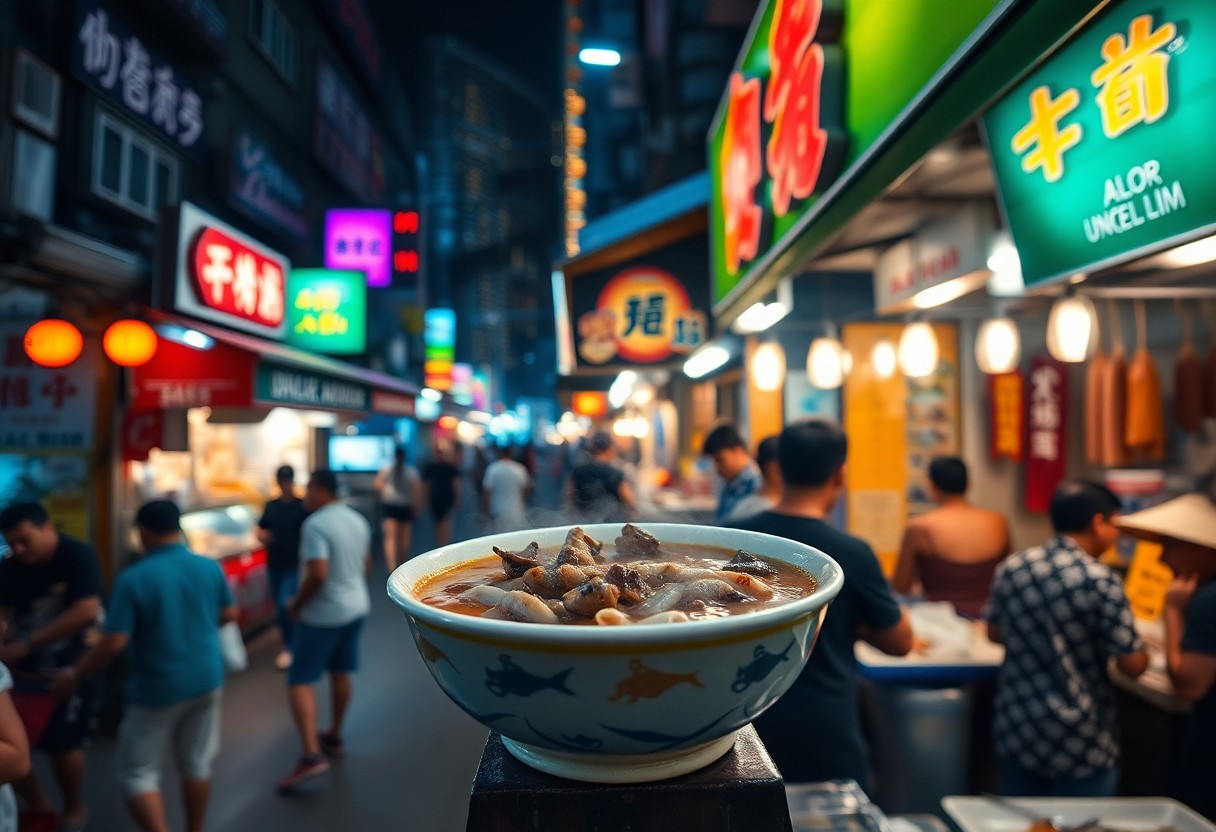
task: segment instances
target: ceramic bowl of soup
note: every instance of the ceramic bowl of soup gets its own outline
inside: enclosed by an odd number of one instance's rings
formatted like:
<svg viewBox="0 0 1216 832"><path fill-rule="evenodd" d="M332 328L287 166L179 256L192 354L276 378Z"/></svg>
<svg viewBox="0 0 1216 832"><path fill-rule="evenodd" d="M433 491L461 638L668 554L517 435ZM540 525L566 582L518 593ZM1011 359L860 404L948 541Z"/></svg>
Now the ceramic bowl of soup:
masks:
<svg viewBox="0 0 1216 832"><path fill-rule="evenodd" d="M710 764L732 748L736 734L785 693L805 666L827 608L845 580L839 565L823 552L790 540L747 531L677 524L638 524L649 536L623 535L619 523L582 526L585 540L564 527L499 534L450 545L411 559L390 575L387 594L404 610L418 650L441 689L468 715L500 734L508 751L523 763L553 775L590 782L646 782L682 775Z"/></svg>

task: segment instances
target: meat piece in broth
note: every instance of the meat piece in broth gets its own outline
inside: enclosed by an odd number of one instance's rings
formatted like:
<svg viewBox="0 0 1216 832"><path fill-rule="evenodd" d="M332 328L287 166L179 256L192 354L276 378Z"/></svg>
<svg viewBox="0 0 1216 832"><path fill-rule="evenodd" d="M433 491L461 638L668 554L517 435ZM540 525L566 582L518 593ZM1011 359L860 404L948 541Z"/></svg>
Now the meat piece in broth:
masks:
<svg viewBox="0 0 1216 832"><path fill-rule="evenodd" d="M724 568L734 572L748 574L763 578L772 578L778 574L778 570L773 566L762 559L743 550L738 550L734 556Z"/></svg>
<svg viewBox="0 0 1216 832"><path fill-rule="evenodd" d="M502 560L505 573L509 579L521 577L528 570L541 565L539 559L539 544L534 540L529 545L519 552L510 552L495 546L493 550Z"/></svg>
<svg viewBox="0 0 1216 832"><path fill-rule="evenodd" d="M585 617L595 616L597 612L603 609L616 607L620 594L620 589L597 576L590 579L563 595L562 601L566 610L573 614Z"/></svg>
<svg viewBox="0 0 1216 832"><path fill-rule="evenodd" d="M569 564L586 566L595 565L596 557L602 549L602 543L593 539L580 528L576 527L570 531L556 558L556 565Z"/></svg>
<svg viewBox="0 0 1216 832"><path fill-rule="evenodd" d="M638 622L639 625L671 623L681 623L691 621L690 617L687 613L676 610L671 610L647 617Z"/></svg>
<svg viewBox="0 0 1216 832"><path fill-rule="evenodd" d="M493 586L481 585L469 589L461 593L456 599L461 602L479 605L491 608L497 606L508 591Z"/></svg>
<svg viewBox="0 0 1216 832"><path fill-rule="evenodd" d="M760 600L767 600L773 597L774 591L769 585L754 576L733 571L721 571L712 573L714 577L732 584L751 597Z"/></svg>
<svg viewBox="0 0 1216 832"><path fill-rule="evenodd" d="M634 616L648 616L700 602L708 604L745 602L753 599L737 589L734 585L715 578L698 580L687 583L668 584L631 611Z"/></svg>
<svg viewBox="0 0 1216 832"><path fill-rule="evenodd" d="M639 571L619 563L610 566L604 577L606 581L616 587L620 592L619 603L626 606L632 606L639 603L651 595L652 591Z"/></svg>
<svg viewBox="0 0 1216 832"><path fill-rule="evenodd" d="M602 541L597 541L580 528L575 526L567 535L567 543L577 542L582 544L593 556L598 557L601 553L604 545Z"/></svg>
<svg viewBox="0 0 1216 832"><path fill-rule="evenodd" d="M565 593L583 583L587 576L577 567L571 564L562 564L553 569L549 570L539 566L529 570L523 577L524 588L540 597L554 599L562 597Z"/></svg>
<svg viewBox="0 0 1216 832"><path fill-rule="evenodd" d="M607 608L597 611L594 617L597 624L603 626L620 626L629 625L633 623L631 618L626 614L615 608Z"/></svg>
<svg viewBox="0 0 1216 832"><path fill-rule="evenodd" d="M634 558L653 559L659 557L660 542L653 536L632 524L624 524L621 534L615 541L619 556L626 558Z"/></svg>
<svg viewBox="0 0 1216 832"><path fill-rule="evenodd" d="M525 623L534 623L555 624L560 623L557 614L541 599L530 593L521 591L507 592L490 613L498 613L497 617Z"/></svg>

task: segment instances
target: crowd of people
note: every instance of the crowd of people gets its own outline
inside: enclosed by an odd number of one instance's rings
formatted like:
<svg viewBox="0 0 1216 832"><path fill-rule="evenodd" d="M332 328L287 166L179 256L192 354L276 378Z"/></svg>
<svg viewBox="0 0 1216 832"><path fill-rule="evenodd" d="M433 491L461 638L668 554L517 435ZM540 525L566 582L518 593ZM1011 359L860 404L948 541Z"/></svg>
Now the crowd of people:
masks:
<svg viewBox="0 0 1216 832"><path fill-rule="evenodd" d="M894 572L889 581L869 544L837 527L832 515L845 490L849 439L835 422L809 419L759 442L753 458L737 428L724 424L707 434L702 449L724 482L715 514L718 524L791 538L831 554L847 576L804 670L790 690L756 720L756 727L787 782L851 778L866 786L870 775L853 644L861 639L889 655L907 655L916 644L907 598L951 602L960 615L985 622L990 639L1005 644L991 729L1002 792L1012 795L1109 796L1117 789L1120 755L1110 663L1131 678L1144 673L1149 661L1117 573L1098 559L1122 532L1158 541L1175 578L1165 599L1166 669L1179 697L1194 703L1177 776L1177 795L1210 817L1216 814L1211 784L1216 782L1216 508L1205 496L1186 497L1122 518L1116 496L1097 482L1063 482L1051 501L1052 539L1014 554L1006 518L970 503L967 466L959 458L936 458L928 469L937 508L908 522ZM202 830L218 743L225 664L219 629L238 614L217 562L191 553L183 540L178 506L163 499L142 505L135 518L144 556L118 574L107 602L97 555L90 545L61 533L38 503L16 503L0 511L0 528L11 554L0 562L0 832L16 830L19 796L23 829L85 829L89 812L84 800L85 752L101 670L125 653L125 713L118 733L115 777L134 820L144 830L167 830L160 766L165 751L173 750L189 830ZM338 477L324 469L312 472L302 499L294 491L295 471L286 465L276 472L278 490L259 520L282 643L275 665L286 673L286 697L299 736L300 755L277 788L289 796L344 755L343 721L352 697L361 630L371 605L367 581L374 537L369 521L339 498ZM402 450L377 477L385 565L390 571L410 555L412 524L422 511L431 513L440 546L451 539L451 516L463 498L458 449L444 446L418 471ZM600 430L587 436L565 477L567 511L584 523L626 519L639 511L637 487L619 464L614 436ZM478 507L491 530L523 527L537 468L503 447L482 467L471 465ZM46 753L60 800L57 805L29 764L34 749ZM43 714L15 700L34 685L58 697ZM331 723L320 729L314 685L328 675Z"/></svg>

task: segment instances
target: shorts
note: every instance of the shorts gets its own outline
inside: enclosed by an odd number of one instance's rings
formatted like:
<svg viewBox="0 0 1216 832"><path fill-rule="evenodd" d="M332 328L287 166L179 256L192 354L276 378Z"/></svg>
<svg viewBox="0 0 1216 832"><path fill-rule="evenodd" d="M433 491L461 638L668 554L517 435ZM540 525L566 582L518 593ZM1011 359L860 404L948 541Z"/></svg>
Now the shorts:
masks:
<svg viewBox="0 0 1216 832"><path fill-rule="evenodd" d="M212 764L219 751L221 690L217 689L204 695L165 707L132 706L124 717L119 729L115 764L117 780L128 797L160 791L161 764L166 744L173 742L176 766L184 782L210 779Z"/></svg>
<svg viewBox="0 0 1216 832"><path fill-rule="evenodd" d="M388 519L404 523L408 523L414 521L414 511L413 506L389 504L382 504L382 511L384 519Z"/></svg>
<svg viewBox="0 0 1216 832"><path fill-rule="evenodd" d="M83 681L74 695L60 703L50 718L37 744L37 749L53 756L67 753L83 748L91 736L96 720L96 706L99 689L98 679Z"/></svg>
<svg viewBox="0 0 1216 832"><path fill-rule="evenodd" d="M314 684L325 673L349 674L358 670L358 649L364 616L349 623L333 627L322 627L298 623L295 630L292 646L292 663L286 680L290 686Z"/></svg>

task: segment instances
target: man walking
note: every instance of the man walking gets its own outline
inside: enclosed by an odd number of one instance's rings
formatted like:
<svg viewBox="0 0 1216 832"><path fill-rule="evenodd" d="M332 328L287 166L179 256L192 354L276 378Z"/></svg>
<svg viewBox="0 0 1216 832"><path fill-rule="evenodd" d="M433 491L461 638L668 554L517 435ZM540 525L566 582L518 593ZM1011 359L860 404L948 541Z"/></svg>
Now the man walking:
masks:
<svg viewBox="0 0 1216 832"><path fill-rule="evenodd" d="M589 459L574 466L569 487L570 500L577 511L580 522L588 523L622 519L636 508L632 487L619 467L613 464L616 456L616 447L612 435L603 429L594 432L589 438L587 444Z"/></svg>
<svg viewBox="0 0 1216 832"><path fill-rule="evenodd" d="M833 528L826 520L843 493L847 438L839 426L821 418L788 425L779 436L777 453L783 484L781 498L772 510L726 525L788 538L830 553L849 578L822 623L817 646L801 674L787 693L757 719L755 726L785 779L791 783L853 778L866 787L868 764L861 724L854 643L860 638L887 654L899 656L909 653L914 639L909 618L895 599L873 551L864 541Z"/></svg>
<svg viewBox="0 0 1216 832"><path fill-rule="evenodd" d="M0 661L17 673L47 674L70 665L86 651L86 634L94 627L101 613L102 580L97 555L91 546L59 532L40 503L25 502L8 505L0 514L0 530L10 548L11 556L0 560L0 618L10 622L7 643L0 647ZM91 731L97 687L85 684L60 702L36 747L50 756L52 771L64 801L63 822L66 828L81 828L89 815L83 798L86 760L83 748ZM25 823L28 827L58 829L58 821L52 805L34 770L13 785L26 804Z"/></svg>
<svg viewBox="0 0 1216 832"><path fill-rule="evenodd" d="M277 783L280 793L291 794L302 783L325 773L329 767L321 752L332 758L343 757L342 722L352 694L351 674L357 670L359 641L363 623L371 607L365 577L370 565L371 527L361 514L339 501L336 475L330 470L317 470L311 475L304 501L311 514L302 526L300 550L301 578L298 592L288 608L297 622L293 645L293 662L288 673L289 701L304 751L293 770ZM332 697L331 728L318 734L315 696L312 686L328 671Z"/></svg>
<svg viewBox="0 0 1216 832"><path fill-rule="evenodd" d="M117 746L116 774L127 796L127 807L139 828L148 832L169 832L160 784L162 759L167 745L173 744L189 832L202 832L210 788L211 767L219 747L220 701L224 670L217 627L236 618L237 610L225 578L215 561L191 553L181 541L180 510L170 501L152 501L140 507L135 520L145 557L122 572L115 583L101 641L57 678L57 688L67 693L98 672L117 655L128 649L127 710L120 727Z"/></svg>
<svg viewBox="0 0 1216 832"><path fill-rule="evenodd" d="M490 519L496 530L503 531L521 528L526 524L525 504L531 485L531 478L526 468L520 463L511 458L510 448L504 445L497 448L497 459L486 468L483 480L483 509Z"/></svg>
<svg viewBox="0 0 1216 832"><path fill-rule="evenodd" d="M720 525L732 514L737 504L759 490L762 485L762 478L759 470L748 452L742 437L733 425L720 425L709 433L704 442L702 453L712 458L715 469L724 483L716 514L716 520Z"/></svg>
<svg viewBox="0 0 1216 832"><path fill-rule="evenodd" d="M280 492L279 497L267 503L258 524L258 538L267 548L268 575L283 647L275 661L276 669L285 670L291 665L292 658L291 649L294 623L287 609L287 603L296 591L301 527L307 515L303 500L294 495L294 469L286 464L276 471L276 482Z"/></svg>

